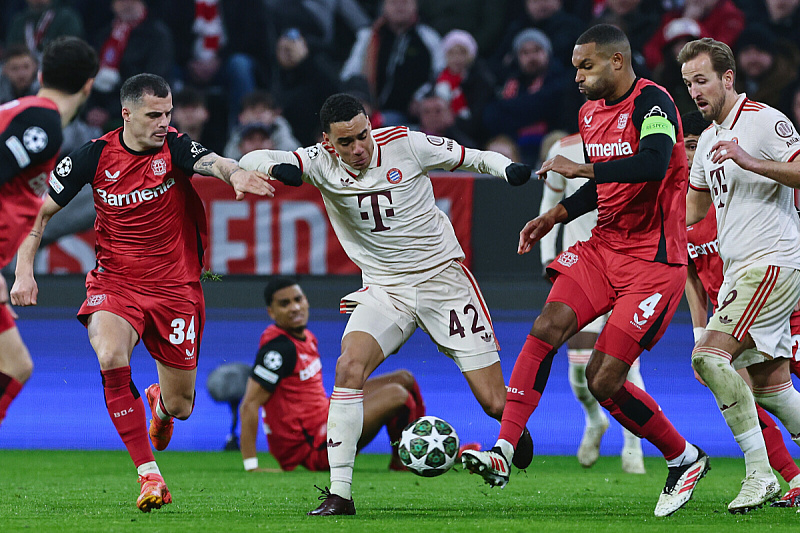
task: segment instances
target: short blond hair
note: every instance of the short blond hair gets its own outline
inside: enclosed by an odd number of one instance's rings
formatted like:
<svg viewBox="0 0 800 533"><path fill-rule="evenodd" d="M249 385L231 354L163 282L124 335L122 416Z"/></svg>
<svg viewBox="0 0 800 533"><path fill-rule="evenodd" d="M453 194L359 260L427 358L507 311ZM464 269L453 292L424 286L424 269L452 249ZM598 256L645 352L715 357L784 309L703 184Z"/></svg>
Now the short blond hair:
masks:
<svg viewBox="0 0 800 533"><path fill-rule="evenodd" d="M680 64L684 64L694 59L703 53L709 56L713 69L717 74L721 78L724 73L731 69L735 77L736 71L736 66L734 54L729 46L723 42L715 40L711 38L704 38L687 42L677 56L677 60Z"/></svg>

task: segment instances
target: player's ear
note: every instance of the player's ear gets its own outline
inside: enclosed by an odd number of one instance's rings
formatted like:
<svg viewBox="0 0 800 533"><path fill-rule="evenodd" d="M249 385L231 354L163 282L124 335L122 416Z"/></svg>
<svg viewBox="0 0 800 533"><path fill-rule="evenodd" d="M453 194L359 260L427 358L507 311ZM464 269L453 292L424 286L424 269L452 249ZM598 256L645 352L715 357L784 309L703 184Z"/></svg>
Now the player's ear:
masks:
<svg viewBox="0 0 800 533"><path fill-rule="evenodd" d="M329 136L327 132L323 131L322 133L322 137L324 142L327 142L332 144L330 140Z"/></svg>
<svg viewBox="0 0 800 533"><path fill-rule="evenodd" d="M122 117L125 122L130 122L131 113L130 109L124 106L123 105L121 113Z"/></svg>

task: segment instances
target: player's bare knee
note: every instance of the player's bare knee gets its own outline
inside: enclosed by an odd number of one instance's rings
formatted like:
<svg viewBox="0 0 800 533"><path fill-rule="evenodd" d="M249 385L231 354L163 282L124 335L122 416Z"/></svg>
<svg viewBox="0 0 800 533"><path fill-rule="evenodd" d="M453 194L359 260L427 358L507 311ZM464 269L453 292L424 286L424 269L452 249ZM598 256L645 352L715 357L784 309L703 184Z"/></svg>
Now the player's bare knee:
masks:
<svg viewBox="0 0 800 533"><path fill-rule="evenodd" d="M623 387L625 380L625 375L621 378L606 372L589 373L587 370L587 383L589 390L598 401L603 401L611 397Z"/></svg>
<svg viewBox="0 0 800 533"><path fill-rule="evenodd" d="M193 411L193 395L188 396L184 395L180 395L176 397L165 397L162 393L162 401L167 412L170 415L179 420L187 420Z"/></svg>
<svg viewBox="0 0 800 533"><path fill-rule="evenodd" d="M482 402L482 407L485 413L492 418L499 420L502 418L502 414L505 406L505 391L501 394L493 395Z"/></svg>
<svg viewBox="0 0 800 533"><path fill-rule="evenodd" d="M362 389L366 380L366 366L363 361L356 357L354 357L347 351L343 352L337 361L335 382L337 386L356 389Z"/></svg>
<svg viewBox="0 0 800 533"><path fill-rule="evenodd" d="M390 383L381 389L381 395L396 408L402 407L407 401L409 393L407 389L402 385L398 383Z"/></svg>
<svg viewBox="0 0 800 533"><path fill-rule="evenodd" d="M530 333L537 338L555 347L561 346L569 336L570 323L561 313L547 313L543 312L535 320Z"/></svg>
<svg viewBox="0 0 800 533"><path fill-rule="evenodd" d="M29 379L32 374L34 369L34 365L32 359L28 356L20 360L19 365L16 371L17 375L15 378L21 383L25 383Z"/></svg>
<svg viewBox="0 0 800 533"><path fill-rule="evenodd" d="M407 391L412 390L415 380L415 379L410 371L404 369L400 369L392 372L392 381L399 384Z"/></svg>
<svg viewBox="0 0 800 533"><path fill-rule="evenodd" d="M129 362L127 355L114 351L108 351L102 350L97 352L97 357L101 370L110 370L123 367L128 366Z"/></svg>

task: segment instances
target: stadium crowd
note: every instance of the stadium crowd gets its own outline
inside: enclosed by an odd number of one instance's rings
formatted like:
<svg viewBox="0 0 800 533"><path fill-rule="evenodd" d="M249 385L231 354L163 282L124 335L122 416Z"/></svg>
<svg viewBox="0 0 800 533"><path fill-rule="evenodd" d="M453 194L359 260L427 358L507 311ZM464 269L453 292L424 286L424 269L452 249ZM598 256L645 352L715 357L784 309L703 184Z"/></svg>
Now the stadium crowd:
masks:
<svg viewBox="0 0 800 533"><path fill-rule="evenodd" d="M463 144L484 148L497 139L512 138L524 162L537 164L544 135L553 130L577 132L577 111L583 100L572 80L571 54L576 37L595 23L615 23L631 38L636 73L667 87L682 114L695 108L682 82L675 55L687 40L710 36L733 47L739 68L738 89L797 120L800 109L800 34L794 30L800 23L800 2L794 0L441 0L432 3L415 0L335 0L290 2L278 0L174 0L166 3L152 0L9 0L0 7L0 103L37 92L36 67L44 45L61 34L86 38L99 53L101 66L90 102L65 134L64 153L121 125L118 95L119 84L132 75L146 71L166 78L175 92L175 125L215 152L238 157L243 149L295 149L321 140L317 112L328 95L349 92L363 101L375 127L407 124L427 133L448 136Z"/></svg>

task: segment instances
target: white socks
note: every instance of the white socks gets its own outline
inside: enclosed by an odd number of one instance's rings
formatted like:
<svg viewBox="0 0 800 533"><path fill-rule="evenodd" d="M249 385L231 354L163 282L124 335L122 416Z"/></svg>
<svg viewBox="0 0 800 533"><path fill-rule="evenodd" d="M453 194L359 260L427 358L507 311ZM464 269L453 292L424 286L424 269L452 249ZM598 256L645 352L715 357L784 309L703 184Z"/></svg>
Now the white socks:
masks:
<svg viewBox="0 0 800 533"><path fill-rule="evenodd" d="M771 472L767 453L760 427L753 394L748 386L730 364L730 354L714 347L706 346L697 346L692 353L692 365L715 396L716 402L735 438L745 455L746 472Z"/></svg>
<svg viewBox="0 0 800 533"><path fill-rule="evenodd" d="M143 476L149 474L154 474L161 475L160 471L155 461L151 461L143 464L137 467L138 475Z"/></svg>
<svg viewBox="0 0 800 533"><path fill-rule="evenodd" d="M791 380L786 383L780 385L769 387L754 387L753 394L758 404L778 418L791 435L793 440L800 446L800 393L794 388Z"/></svg>
<svg viewBox="0 0 800 533"><path fill-rule="evenodd" d="M330 468L330 492L346 499L351 499L351 488L354 462L357 449L357 444L363 430L363 390L357 389L351 389L335 386L331 396L327 426L328 447L327 449Z"/></svg>
<svg viewBox="0 0 800 533"><path fill-rule="evenodd" d="M671 460L667 461L667 464L669 468L683 466L695 462L699 456L699 452L695 446L691 444L687 440L685 448L681 455Z"/></svg>
<svg viewBox="0 0 800 533"><path fill-rule="evenodd" d="M587 426L594 427L603 426L607 423L607 418L598 402L594 397L589 390L585 374L587 363L575 363L571 360L575 358L583 358L584 352L591 354L591 349L587 350L571 350L567 350L570 356L569 369L569 382L575 397L582 405L585 415L585 422Z"/></svg>

